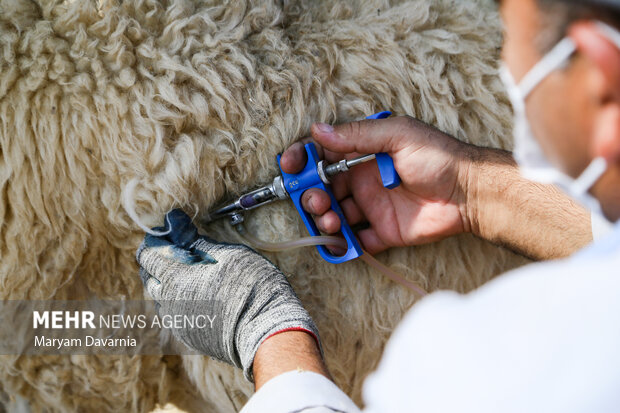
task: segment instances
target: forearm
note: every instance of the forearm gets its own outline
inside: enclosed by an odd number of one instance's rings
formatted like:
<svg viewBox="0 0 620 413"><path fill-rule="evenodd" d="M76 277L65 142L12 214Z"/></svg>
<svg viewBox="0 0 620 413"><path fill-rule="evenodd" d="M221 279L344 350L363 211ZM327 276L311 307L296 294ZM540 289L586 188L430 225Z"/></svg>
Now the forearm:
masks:
<svg viewBox="0 0 620 413"><path fill-rule="evenodd" d="M321 355L314 338L305 332L295 331L290 331L277 334L263 342L259 347L254 360L253 369L256 391L272 378L286 372L296 370L315 372L331 379L321 357Z"/></svg>
<svg viewBox="0 0 620 413"><path fill-rule="evenodd" d="M592 233L590 215L587 210L576 203L558 189L550 185L542 185L527 180L520 175L518 168L509 152L499 150L470 147L472 162L467 175L467 213L470 218L471 231L477 236L508 248L534 259L541 260L560 258L568 256L592 242Z"/></svg>

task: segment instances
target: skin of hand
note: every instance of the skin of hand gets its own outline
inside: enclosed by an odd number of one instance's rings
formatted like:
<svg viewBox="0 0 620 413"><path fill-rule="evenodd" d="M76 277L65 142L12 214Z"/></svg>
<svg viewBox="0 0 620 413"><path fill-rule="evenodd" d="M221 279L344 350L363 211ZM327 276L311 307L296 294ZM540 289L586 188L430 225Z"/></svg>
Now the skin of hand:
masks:
<svg viewBox="0 0 620 413"><path fill-rule="evenodd" d="M440 239L459 232L471 232L483 238L539 259L557 258L569 255L592 240L589 213L552 187L533 183L522 179L510 155L506 152L462 144L424 124L409 118L397 118L388 120L358 122L333 127L323 124L312 125L313 140L325 148L316 148L330 163L362 154L384 152L391 153L403 182L400 188L392 191L383 188L372 165L362 165L334 179L333 189L350 224L368 222L371 226L357 235L371 254L392 246L418 244ZM569 150L567 160L581 158L581 171L585 166L584 157L591 152L586 149L576 151L571 134L582 138L587 135L570 120L579 119L590 114L578 98L557 98L581 89L588 103L593 100L593 94L581 86L585 83L570 78L563 82L552 82L539 86L537 96L530 97L530 109L542 121L553 122L564 130L557 134L557 141ZM500 2L507 31L504 57L521 75L541 57L537 55L529 58L517 42L526 41L532 49L533 40L519 35L513 26L528 24L535 13L533 0L505 0ZM280 342L269 340L258 350L254 370L259 385L257 369L266 373L284 357L290 366L299 363L289 358L288 349L297 349L296 341L310 339L283 332ZM303 198L304 208L316 216L317 226L326 233L337 232L340 224L336 215L330 211L329 196L318 190L307 191ZM613 51L608 44L605 51L599 39L588 51L598 53L597 63L610 75L608 83L617 90L617 73L608 68L619 60L610 55ZM283 154L280 164L286 173L295 173L305 165L305 152L301 143L296 143ZM604 126L608 137L615 130L620 111L610 105L615 102L606 97L600 107L607 110L606 122L585 122L589 125ZM586 43L593 43L592 33L582 33L586 28L573 25L571 34L582 52L588 52ZM613 179L609 178L596 186L607 186L611 195L601 194L603 189L595 187L593 191L600 198L618 198ZM552 108L569 116L543 116ZM532 99L548 99L537 106L532 110ZM607 151L612 152L618 145L606 144ZM576 112L561 112L567 104ZM618 176L616 160L616 169L608 174ZM582 76L585 71L570 71ZM552 93L542 88L555 87ZM607 89L599 87L602 96ZM613 212L613 217L618 217L617 208ZM541 126L533 122L534 130ZM620 152L615 150L615 160Z"/></svg>
<svg viewBox="0 0 620 413"><path fill-rule="evenodd" d="M332 178L332 189L350 225L368 224L368 228L360 230L357 235L364 248L373 255L391 247L417 245L440 240L449 236L468 232L534 259L550 259L568 256L592 241L590 218L588 212L552 186L539 185L522 178L510 153L501 150L479 147L462 142L412 117L393 117L380 120L366 120L333 126L321 123L312 125L311 136L294 144L282 154L281 167L286 173L297 173L306 164L305 143L315 141L319 156L331 163L372 153L385 152L390 154L402 181L400 186L392 190L383 188L375 162L364 163ZM313 215L318 228L328 234L338 233L341 221L330 208L329 195L318 189L310 189L301 197L304 208Z"/></svg>
<svg viewBox="0 0 620 413"><path fill-rule="evenodd" d="M331 164L344 158L351 159L366 153L389 152L402 179L401 186L392 190L383 187L375 165L371 163L357 166L347 173L336 175L332 188L351 226L368 220L372 226L357 233L368 252L376 253L392 246L400 246L433 241L452 234L468 231L470 225L465 219L463 188L467 181L464 162L468 159L463 152L467 146L429 126L407 116L383 120L370 120L332 127L325 124L313 124L312 131L319 155ZM270 379L285 372L297 369L316 372L330 378L313 340L306 334L286 331L266 341L258 348L253 365L256 391ZM333 233L339 231L340 223L335 213L330 210L330 198L324 191L308 189L301 198L305 209L314 215L318 228L324 232ZM297 173L306 164L306 155L303 145L312 139L305 139L294 144L281 156L281 168L288 173ZM419 140L410 140L411 129L419 130ZM462 157L455 161L455 153L462 153ZM417 166L409 161L419 159ZM426 182L437 182L432 187Z"/></svg>
<svg viewBox="0 0 620 413"><path fill-rule="evenodd" d="M259 347L254 359L253 368L253 372L255 380L255 390L259 390L262 386L272 378L284 373L295 370L300 371L308 371L320 374L331 380L329 373L324 363L319 350L314 339L307 333L295 331L291 331L278 334L264 341Z"/></svg>
<svg viewBox="0 0 620 413"><path fill-rule="evenodd" d="M390 247L426 243L464 232L470 232L534 258L551 258L567 256L591 241L589 214L552 186L539 185L523 179L511 155L505 151L478 147L461 142L428 125L409 117L399 117L382 120L368 120L335 126L316 124L311 129L312 137L293 144L281 157L281 166L286 173L296 173L307 163L303 144L313 140L321 157L331 163L369 153L386 152L391 155L402 182L398 188L390 190L383 187L376 166L372 163L363 164L335 177L332 188L350 225L368 222L370 226L357 234L368 252L377 253ZM273 377L291 370L313 371L330 378L316 345L308 334L296 332L284 332L266 341L257 350L253 367L257 390ZM330 208L330 197L321 190L309 190L301 197L305 209L314 215L318 228L327 233L339 232L340 220Z"/></svg>
<svg viewBox="0 0 620 413"><path fill-rule="evenodd" d="M428 125L409 117L394 117L383 120L367 120L339 125L334 127L326 124L314 124L311 130L319 155L331 163L371 153L386 152L391 155L402 182L400 186L391 190L383 188L375 162L371 162L354 167L349 172L335 176L332 181L332 189L350 225L368 222L370 227L359 231L357 235L366 250L373 254L384 250L390 247L429 243L451 235L470 231L471 226L465 209L468 179L468 146ZM303 194L302 203L307 211L314 215L317 228L326 233L339 232L340 222L335 212L330 210L330 199L326 193L318 189L310 189ZM298 172L306 163L306 156L303 146L310 138L294 144L283 153L281 160L282 169L288 173Z"/></svg>

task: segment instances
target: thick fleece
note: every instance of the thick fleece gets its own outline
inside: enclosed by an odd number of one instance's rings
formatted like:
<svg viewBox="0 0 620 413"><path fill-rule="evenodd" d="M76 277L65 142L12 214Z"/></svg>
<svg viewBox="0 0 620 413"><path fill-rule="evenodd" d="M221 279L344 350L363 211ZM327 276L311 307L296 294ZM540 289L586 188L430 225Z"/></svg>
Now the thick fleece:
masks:
<svg viewBox="0 0 620 413"><path fill-rule="evenodd" d="M277 172L275 155L306 134L312 122L345 122L385 109L419 118L461 139L481 145L510 148L510 109L497 73L502 28L491 0L296 0L164 1L148 0L36 1L0 0L0 298L141 298L144 292L133 256L144 234L122 208L121 194L128 182L136 179L135 204L138 215L148 226L161 225L164 212L178 206L197 218L222 201L270 181ZM191 411L232 411L239 408L253 392L241 371L204 357L47 356L33 357L1 356L0 361L0 399L8 408L28 404L33 411L92 412L147 411L170 402ZM284 271L320 330L328 366L338 384L359 403L362 380L376 364L386 340L415 297L358 262L334 266L322 261L314 248L266 255ZM425 246L394 249L377 257L426 289L471 290L500 272L525 262L522 258L468 235ZM292 205L282 202L258 210L246 218L249 230L267 240L293 239L306 233ZM214 238L238 243L237 235L222 222L205 229Z"/></svg>

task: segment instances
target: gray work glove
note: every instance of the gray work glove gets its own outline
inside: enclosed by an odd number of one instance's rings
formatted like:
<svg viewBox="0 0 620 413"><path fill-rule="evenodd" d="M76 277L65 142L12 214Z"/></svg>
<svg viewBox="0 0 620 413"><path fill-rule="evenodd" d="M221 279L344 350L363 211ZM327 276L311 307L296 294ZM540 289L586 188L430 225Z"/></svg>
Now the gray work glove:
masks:
<svg viewBox="0 0 620 413"><path fill-rule="evenodd" d="M207 314L215 317L212 329L182 328L172 330L175 337L187 346L207 355L242 368L247 379L253 382L252 365L258 347L264 340L277 333L290 330L298 330L310 333L320 345L316 326L296 295L283 273L265 258L246 246L221 243L199 235L189 216L177 209L167 213L165 230L171 229L170 233L164 236L146 235L136 254L142 280L150 296L158 302L160 315L186 315Z"/></svg>

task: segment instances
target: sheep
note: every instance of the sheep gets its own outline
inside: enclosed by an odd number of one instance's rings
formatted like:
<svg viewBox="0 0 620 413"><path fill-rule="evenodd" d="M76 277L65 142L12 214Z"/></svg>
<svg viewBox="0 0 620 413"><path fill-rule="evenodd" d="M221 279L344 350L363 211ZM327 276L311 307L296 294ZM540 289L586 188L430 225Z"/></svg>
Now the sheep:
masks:
<svg viewBox="0 0 620 413"><path fill-rule="evenodd" d="M466 142L510 150L511 110L497 72L502 34L500 20L491 0L324 0L217 0L49 1L1 0L0 7L0 297L4 299L139 299L145 297L134 256L144 234L123 208L123 191L132 180L138 183L131 199L141 220L150 226L161 225L164 212L178 206L197 219L221 202L269 182L278 173L275 156L300 137L307 136L312 122L342 123L382 110L414 116ZM188 411L236 411L254 390L237 369L201 356L8 356L0 356L0 401L8 410L25 405L34 412L149 411L168 402ZM283 270L320 328L328 366L337 384L360 404L363 379L377 365L385 342L404 313L416 302L412 294L356 261L334 266L323 261L314 248L264 254ZM376 257L430 291L440 288L467 292L507 269L524 264L526 259L468 234L428 245L388 250ZM247 215L247 230L269 241L292 239L307 233L291 203L278 202ZM202 229L217 239L239 243L240 237L223 221Z"/></svg>

